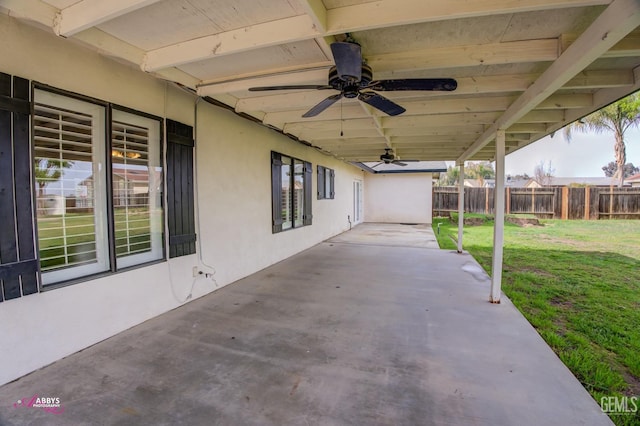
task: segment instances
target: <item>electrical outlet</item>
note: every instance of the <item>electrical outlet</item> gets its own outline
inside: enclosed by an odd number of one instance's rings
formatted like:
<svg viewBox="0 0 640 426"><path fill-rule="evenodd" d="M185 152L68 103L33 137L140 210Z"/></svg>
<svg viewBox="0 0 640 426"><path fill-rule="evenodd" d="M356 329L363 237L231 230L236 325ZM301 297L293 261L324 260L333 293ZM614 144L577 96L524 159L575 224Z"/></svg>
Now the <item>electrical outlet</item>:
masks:
<svg viewBox="0 0 640 426"><path fill-rule="evenodd" d="M199 274L199 270L198 266L194 266L192 269L192 275L193 277L197 277Z"/></svg>

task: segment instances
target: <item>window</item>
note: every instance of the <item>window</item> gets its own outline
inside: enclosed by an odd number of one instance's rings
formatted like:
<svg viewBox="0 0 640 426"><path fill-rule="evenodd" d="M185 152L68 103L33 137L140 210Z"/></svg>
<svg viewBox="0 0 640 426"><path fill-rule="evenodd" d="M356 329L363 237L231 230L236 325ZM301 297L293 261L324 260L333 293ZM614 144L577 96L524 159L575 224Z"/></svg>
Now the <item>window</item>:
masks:
<svg viewBox="0 0 640 426"><path fill-rule="evenodd" d="M159 259L163 257L163 239L162 190L163 184L160 149L160 123L153 119L114 109L112 116L112 144L111 148L112 164L113 205L114 211L116 261L118 269Z"/></svg>
<svg viewBox="0 0 640 426"><path fill-rule="evenodd" d="M273 233L312 224L311 203L311 181L312 167L310 163L277 153L272 152L272 211L273 215L272 228Z"/></svg>
<svg viewBox="0 0 640 426"><path fill-rule="evenodd" d="M114 109L112 122L107 122L108 105L73 98L44 90L36 89L34 95L34 118L33 122L34 166L36 185L36 212L43 286L112 270L163 258L162 175L160 160L160 120ZM104 138L110 128L111 141Z"/></svg>
<svg viewBox="0 0 640 426"><path fill-rule="evenodd" d="M322 166L318 166L317 169L318 178L317 187L317 197L320 201L320 199L334 199L334 180L335 174L334 170Z"/></svg>

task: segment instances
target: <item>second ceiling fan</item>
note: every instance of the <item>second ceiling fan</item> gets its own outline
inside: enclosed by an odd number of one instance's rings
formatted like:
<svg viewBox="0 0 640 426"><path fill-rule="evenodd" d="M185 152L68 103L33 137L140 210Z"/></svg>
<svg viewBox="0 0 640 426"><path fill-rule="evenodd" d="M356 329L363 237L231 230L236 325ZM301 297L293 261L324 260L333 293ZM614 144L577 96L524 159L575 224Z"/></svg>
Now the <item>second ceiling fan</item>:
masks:
<svg viewBox="0 0 640 426"><path fill-rule="evenodd" d="M381 80L372 81L372 69L363 61L360 45L354 42L332 42L331 47L336 65L331 67L329 71L328 85L290 85L259 87L250 87L248 91L262 91L311 89L322 90L332 89L341 92L326 98L306 112L302 117L312 117L316 116L342 98L357 98L361 101L391 116L399 115L406 111L403 107L377 93L379 91L454 91L457 87L456 79L446 78L428 78Z"/></svg>

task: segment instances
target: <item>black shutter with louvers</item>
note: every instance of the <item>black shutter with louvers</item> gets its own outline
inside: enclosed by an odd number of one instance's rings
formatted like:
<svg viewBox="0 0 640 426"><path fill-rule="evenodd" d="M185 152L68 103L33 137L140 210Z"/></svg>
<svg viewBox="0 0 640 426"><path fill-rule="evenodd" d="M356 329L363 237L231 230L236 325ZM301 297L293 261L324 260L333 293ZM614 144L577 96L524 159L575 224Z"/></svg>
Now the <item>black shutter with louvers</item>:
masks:
<svg viewBox="0 0 640 426"><path fill-rule="evenodd" d="M312 225L312 165L310 162L304 162L304 204L303 221L303 225Z"/></svg>
<svg viewBox="0 0 640 426"><path fill-rule="evenodd" d="M196 253L196 240L194 198L194 144L192 127L172 120L167 120L167 213L169 236L169 257L172 258Z"/></svg>
<svg viewBox="0 0 640 426"><path fill-rule="evenodd" d="M31 107L30 102L30 81L0 73L0 255L0 302L38 292L38 261L36 255L34 239L33 191L31 172L30 139L29 132Z"/></svg>
<svg viewBox="0 0 640 426"><path fill-rule="evenodd" d="M282 231L282 225L283 221L282 214L282 184L281 169L282 163L280 154L275 152L271 152L272 190L272 233L277 233Z"/></svg>
<svg viewBox="0 0 640 426"><path fill-rule="evenodd" d="M334 170L330 170L330 188L326 188L329 192L329 196L327 196L331 199L334 199L335 193L335 186L334 184L335 172Z"/></svg>
<svg viewBox="0 0 640 426"><path fill-rule="evenodd" d="M321 166L317 166L317 199L323 199L326 197L325 192L325 186L324 175L325 171L324 167Z"/></svg>

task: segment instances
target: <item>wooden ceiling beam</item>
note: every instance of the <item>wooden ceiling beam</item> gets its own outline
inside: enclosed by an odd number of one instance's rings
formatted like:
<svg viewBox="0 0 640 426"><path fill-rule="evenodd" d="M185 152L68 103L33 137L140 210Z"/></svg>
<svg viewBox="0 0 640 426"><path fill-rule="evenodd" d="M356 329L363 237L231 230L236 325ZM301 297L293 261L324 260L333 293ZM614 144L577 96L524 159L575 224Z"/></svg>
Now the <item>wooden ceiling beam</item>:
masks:
<svg viewBox="0 0 640 426"><path fill-rule="evenodd" d="M458 158L459 163L470 158L490 141L494 139L497 130L504 129L517 122L526 114L561 87L640 25L640 3L636 0L614 0L581 35L509 108L481 137Z"/></svg>
<svg viewBox="0 0 640 426"><path fill-rule="evenodd" d="M394 26L492 15L528 12L548 9L600 5L608 4L611 0L533 0L523 1L501 0L483 0L467 1L433 0L426 2L422 0L380 0L336 8L327 10L328 33L335 34L368 30L378 28Z"/></svg>
<svg viewBox="0 0 640 426"><path fill-rule="evenodd" d="M57 14L54 26L54 31L58 36L68 37L72 36L82 31L118 17L158 2L159 0L82 0L63 9Z"/></svg>
<svg viewBox="0 0 640 426"><path fill-rule="evenodd" d="M519 63L552 61L558 58L559 44L557 39L534 40L518 41L466 46L452 46L377 55L370 55L366 57L368 63L376 73L436 69L440 69L486 65L509 64Z"/></svg>
<svg viewBox="0 0 640 426"><path fill-rule="evenodd" d="M141 68L145 71L154 71L160 69L246 51L277 45L316 38L322 35L311 17L305 14L250 26L178 43L152 50L147 52Z"/></svg>

